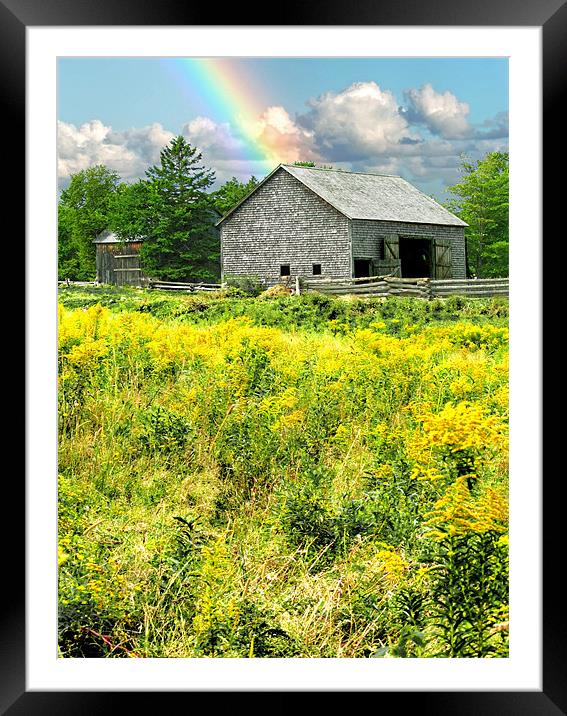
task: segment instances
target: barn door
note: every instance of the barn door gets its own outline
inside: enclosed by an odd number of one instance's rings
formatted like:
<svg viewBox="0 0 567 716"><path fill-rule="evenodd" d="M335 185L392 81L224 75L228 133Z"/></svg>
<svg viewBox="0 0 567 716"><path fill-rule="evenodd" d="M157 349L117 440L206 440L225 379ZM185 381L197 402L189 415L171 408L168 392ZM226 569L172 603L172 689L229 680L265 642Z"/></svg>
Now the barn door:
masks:
<svg viewBox="0 0 567 716"><path fill-rule="evenodd" d="M401 276L401 264L399 254L399 239L398 235L387 235L384 239L384 259L381 263L386 272L393 275Z"/></svg>
<svg viewBox="0 0 567 716"><path fill-rule="evenodd" d="M445 239L435 238L434 243L435 271L435 277L438 279L448 279L452 278L451 241L450 239Z"/></svg>
<svg viewBox="0 0 567 716"><path fill-rule="evenodd" d="M388 261L395 260L399 259L399 237L396 235L387 235L384 240L384 258Z"/></svg>

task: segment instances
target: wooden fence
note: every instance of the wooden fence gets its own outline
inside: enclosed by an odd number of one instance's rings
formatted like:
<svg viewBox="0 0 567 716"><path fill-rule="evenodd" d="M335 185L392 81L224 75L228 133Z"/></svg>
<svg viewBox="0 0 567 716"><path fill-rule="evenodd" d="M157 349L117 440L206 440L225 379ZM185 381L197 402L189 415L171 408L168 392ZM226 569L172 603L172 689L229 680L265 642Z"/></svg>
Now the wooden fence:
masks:
<svg viewBox="0 0 567 716"><path fill-rule="evenodd" d="M146 287L163 290L174 290L194 292L195 291L211 291L218 290L222 288L221 284L190 283L180 282L168 282L149 279L142 280L142 287ZM107 284L98 281L90 282L85 282L65 280L58 280L58 286L71 286L94 287L102 286Z"/></svg>
<svg viewBox="0 0 567 716"><path fill-rule="evenodd" d="M484 297L501 296L509 296L509 278L468 279L453 279L403 278L389 275L383 276L356 278L337 278L310 280L296 280L295 293L318 292L331 295L354 295L362 297L379 297L400 296L417 297L425 299L455 295ZM223 288L222 284L176 282L159 281L150 279L146 282L149 288L161 290L194 292L199 291L215 291ZM90 286L101 285L94 282L79 282L59 281L59 285L73 285Z"/></svg>
<svg viewBox="0 0 567 716"><path fill-rule="evenodd" d="M68 279L58 280L58 286L75 286L88 287L92 287L101 285L95 281L90 282L82 281L72 281Z"/></svg>
<svg viewBox="0 0 567 716"><path fill-rule="evenodd" d="M509 290L509 278L473 279L452 279L404 278L393 276L377 276L353 279L333 279L303 280L301 292L319 292L331 295L351 295L375 297L401 296L416 297L427 299L455 295L485 297L500 296L508 296Z"/></svg>
<svg viewBox="0 0 567 716"><path fill-rule="evenodd" d="M221 284L198 283L176 282L169 282L149 279L148 284L148 288L173 291L186 291L190 292L197 291L214 291L222 288Z"/></svg>

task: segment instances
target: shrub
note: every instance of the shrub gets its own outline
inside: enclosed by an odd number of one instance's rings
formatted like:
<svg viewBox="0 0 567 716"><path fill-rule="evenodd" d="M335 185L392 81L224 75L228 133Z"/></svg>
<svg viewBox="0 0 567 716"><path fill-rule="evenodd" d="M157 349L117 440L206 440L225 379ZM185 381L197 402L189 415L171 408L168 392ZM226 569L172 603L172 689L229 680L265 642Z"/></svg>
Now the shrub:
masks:
<svg viewBox="0 0 567 716"><path fill-rule="evenodd" d="M228 287L236 288L237 289L247 296L258 296L264 289L264 285L262 281L258 276L252 275L230 275L225 278L225 282Z"/></svg>
<svg viewBox="0 0 567 716"><path fill-rule="evenodd" d="M140 413L140 442L147 449L151 451L157 450L167 452L179 449L187 444L193 435L193 430L187 419L175 412L160 405L154 405Z"/></svg>

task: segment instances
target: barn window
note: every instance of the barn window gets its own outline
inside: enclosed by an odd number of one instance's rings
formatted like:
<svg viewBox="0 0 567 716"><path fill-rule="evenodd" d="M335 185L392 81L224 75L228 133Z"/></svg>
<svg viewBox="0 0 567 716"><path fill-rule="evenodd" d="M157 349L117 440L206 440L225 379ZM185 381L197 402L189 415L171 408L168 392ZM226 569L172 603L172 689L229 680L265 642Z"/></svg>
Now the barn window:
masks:
<svg viewBox="0 0 567 716"><path fill-rule="evenodd" d="M285 265L280 265L280 276L290 276L290 265L288 264L283 264Z"/></svg>
<svg viewBox="0 0 567 716"><path fill-rule="evenodd" d="M312 267L313 271L313 275L321 275L322 271L321 270L321 264L313 264Z"/></svg>
<svg viewBox="0 0 567 716"><path fill-rule="evenodd" d="M371 259L354 259L354 277L369 277L371 274Z"/></svg>

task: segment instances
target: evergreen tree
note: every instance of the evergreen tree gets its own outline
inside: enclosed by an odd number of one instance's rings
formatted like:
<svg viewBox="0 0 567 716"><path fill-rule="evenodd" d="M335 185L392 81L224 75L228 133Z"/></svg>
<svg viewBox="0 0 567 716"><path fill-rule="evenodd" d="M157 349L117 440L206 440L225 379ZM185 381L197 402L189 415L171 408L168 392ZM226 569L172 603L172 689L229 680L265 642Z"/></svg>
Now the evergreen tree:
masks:
<svg viewBox="0 0 567 716"><path fill-rule="evenodd" d="M130 219L131 224L145 236L141 251L141 261L146 274L165 280L185 281L216 280L219 274L220 243L213 224L216 218L212 197L207 191L215 181L214 173L202 166L202 155L182 137L178 135L160 152L160 164L149 168L146 172L147 179L127 198L132 199L136 216Z"/></svg>
<svg viewBox="0 0 567 716"><path fill-rule="evenodd" d="M469 224L465 231L467 246L468 273L477 277L508 277L509 229L508 225L509 207L509 153L491 152L475 163L466 157L462 157L462 181L447 189L454 197L447 205L449 209Z"/></svg>
<svg viewBox="0 0 567 716"><path fill-rule="evenodd" d="M150 208L149 199L149 186L147 182L140 180L135 183L118 185L109 213L109 228L116 233L119 238L129 240L144 237L148 227L148 217Z"/></svg>

